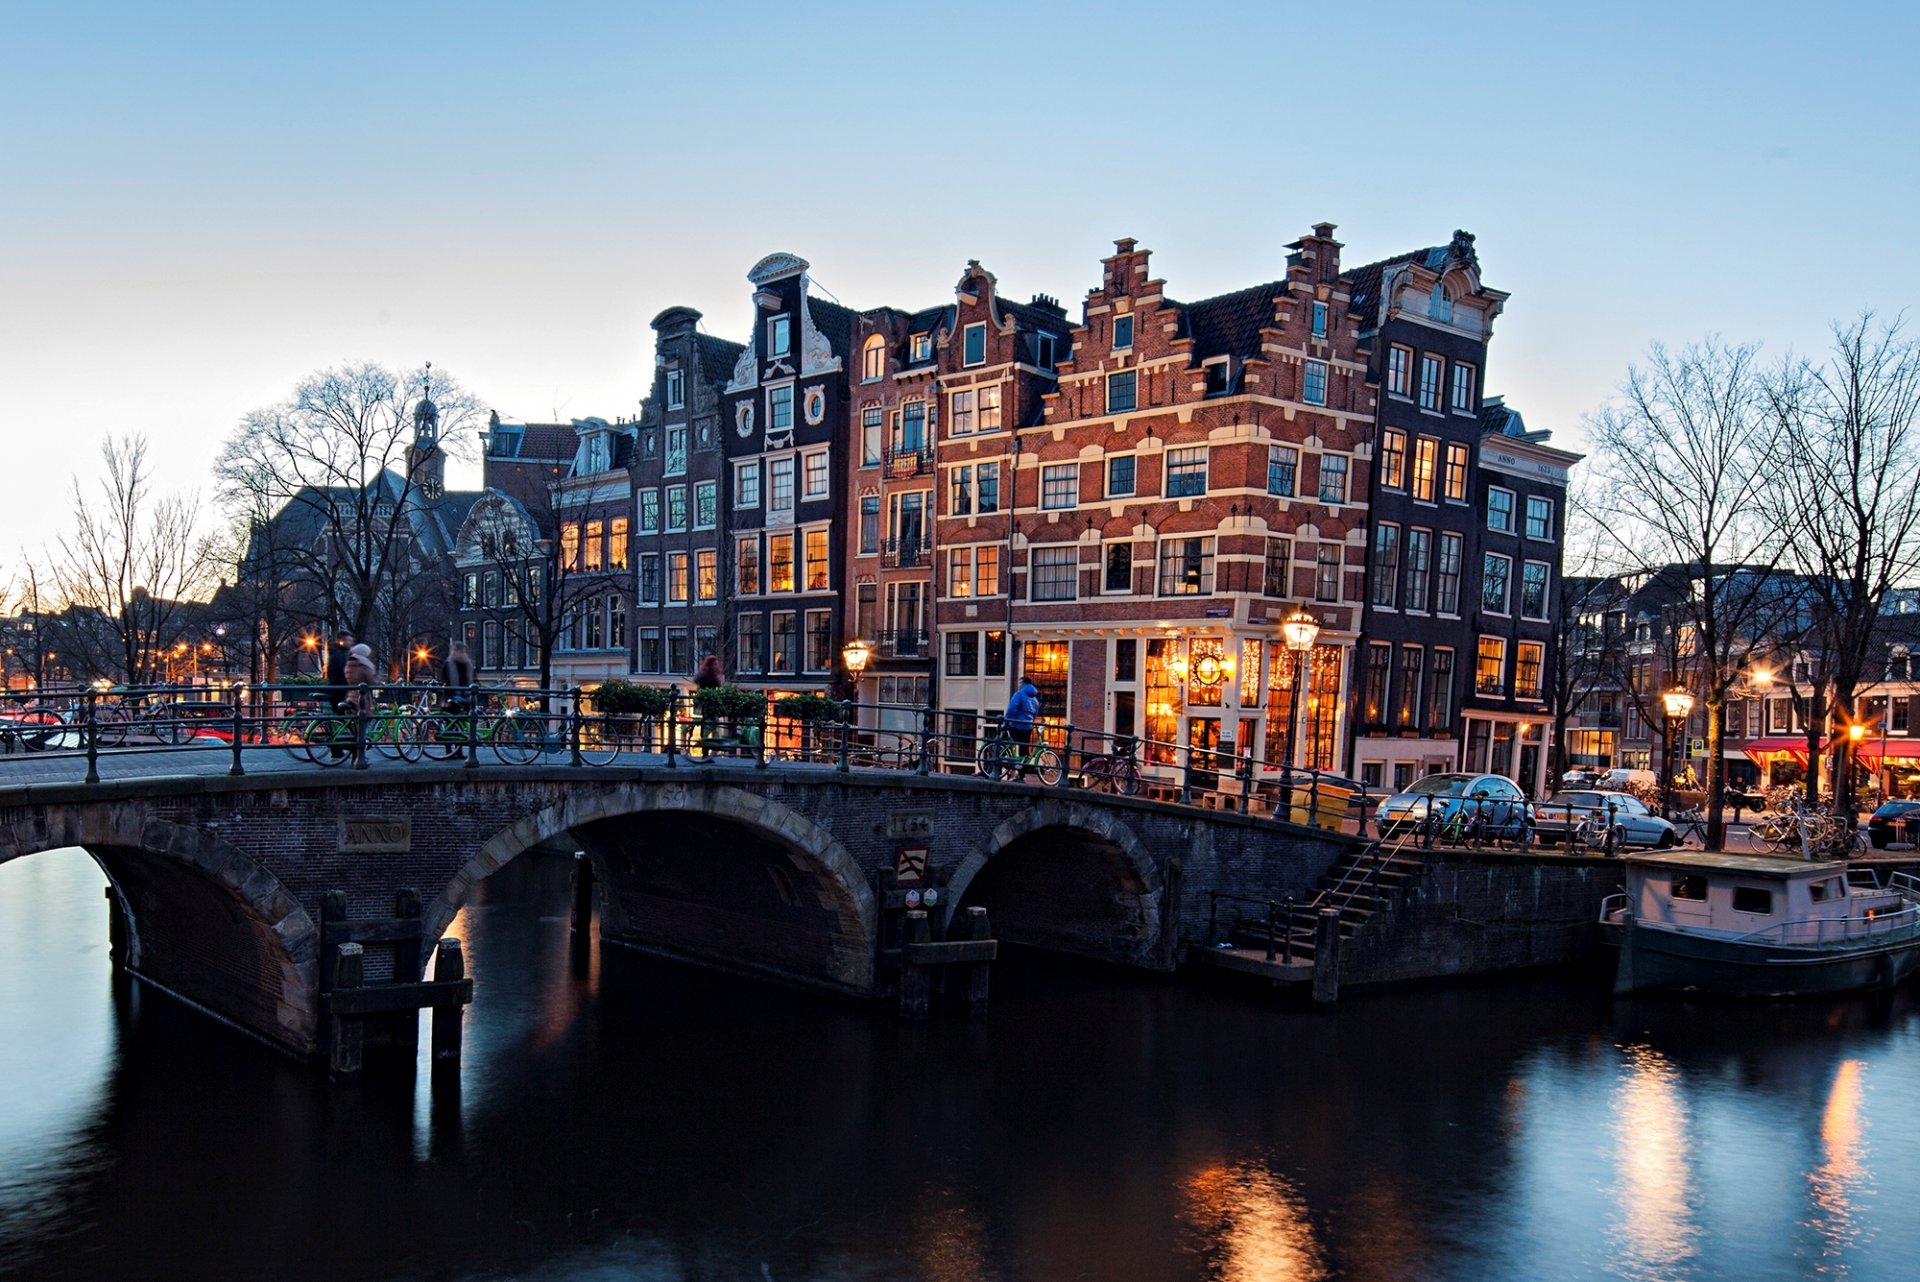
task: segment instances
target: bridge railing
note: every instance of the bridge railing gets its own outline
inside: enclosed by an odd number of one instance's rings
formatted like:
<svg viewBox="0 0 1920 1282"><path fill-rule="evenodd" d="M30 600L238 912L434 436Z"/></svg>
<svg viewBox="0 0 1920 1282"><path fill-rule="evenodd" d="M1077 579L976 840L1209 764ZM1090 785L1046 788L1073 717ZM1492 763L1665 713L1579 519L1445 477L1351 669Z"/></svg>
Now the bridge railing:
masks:
<svg viewBox="0 0 1920 1282"><path fill-rule="evenodd" d="M902 703L775 697L759 714L704 711L691 688L672 686L602 709L593 690L486 686L457 689L426 682L348 688L292 681L219 690L165 686L92 688L55 695L0 694L0 753L83 760L86 782L128 757L219 754L228 774L294 766L363 768L372 763L457 763L470 768L541 763L579 766L790 763L832 769L987 775L1028 787L1092 790L1272 817L1364 834L1376 798L1363 784L1326 771L1265 759L1255 749L1201 739L1179 744L1042 718L1027 746L1012 744L995 717Z"/></svg>

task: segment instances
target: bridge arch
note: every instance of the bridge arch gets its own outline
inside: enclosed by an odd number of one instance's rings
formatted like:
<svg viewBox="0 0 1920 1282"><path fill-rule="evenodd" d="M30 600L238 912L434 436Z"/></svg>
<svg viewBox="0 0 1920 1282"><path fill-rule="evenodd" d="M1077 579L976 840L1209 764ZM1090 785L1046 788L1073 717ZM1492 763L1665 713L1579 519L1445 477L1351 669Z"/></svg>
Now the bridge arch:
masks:
<svg viewBox="0 0 1920 1282"><path fill-rule="evenodd" d="M988 907L995 935L1009 941L1103 960L1155 966L1164 930L1165 888L1157 860L1119 812L1109 807L1048 797L1007 819L955 868L949 882L949 915L971 905Z"/></svg>
<svg viewBox="0 0 1920 1282"><path fill-rule="evenodd" d="M272 873L216 833L155 817L136 804L61 807L35 822L0 825L0 864L56 848L81 847L100 866L118 903L126 935L113 941L117 956L133 972L178 997L279 1046L307 1052L316 1044L318 928L310 915Z"/></svg>
<svg viewBox="0 0 1920 1282"><path fill-rule="evenodd" d="M704 781L691 783L636 782L567 791L558 801L511 824L483 842L425 911L429 939L445 931L477 882L527 850L566 837L588 852L603 889L603 936L683 958L865 996L872 984L877 911L871 887L851 853L830 832L790 807L738 787ZM666 886L658 880L663 866L676 861L684 873L698 866L703 875ZM654 910L664 897L676 899L677 911L669 915ZM808 920L804 929L780 919Z"/></svg>

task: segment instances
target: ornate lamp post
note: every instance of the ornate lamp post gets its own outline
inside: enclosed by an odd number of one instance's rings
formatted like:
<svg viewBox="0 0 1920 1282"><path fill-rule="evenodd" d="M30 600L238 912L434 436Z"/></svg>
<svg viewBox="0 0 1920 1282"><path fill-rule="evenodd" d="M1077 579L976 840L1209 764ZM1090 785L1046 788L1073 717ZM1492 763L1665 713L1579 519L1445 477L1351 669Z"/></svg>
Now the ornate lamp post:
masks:
<svg viewBox="0 0 1920 1282"><path fill-rule="evenodd" d="M857 702L859 688L863 675L870 663L873 652L872 644L858 637L847 642L843 648L841 657L851 680L854 698Z"/></svg>
<svg viewBox="0 0 1920 1282"><path fill-rule="evenodd" d="M1671 816L1674 779L1674 734L1677 723L1682 725L1694 706L1694 697L1684 689L1674 688L1663 693L1662 698L1667 721L1665 738L1664 771L1662 794L1662 815Z"/></svg>
<svg viewBox="0 0 1920 1282"><path fill-rule="evenodd" d="M318 639L313 633L307 633L302 640L302 647L314 661L315 668L314 675L318 676L324 674L324 666L320 661L317 653L318 649Z"/></svg>
<svg viewBox="0 0 1920 1282"><path fill-rule="evenodd" d="M1295 611L1282 623L1282 632L1288 647L1294 654L1293 690L1286 737L1285 764L1290 772L1297 762L1298 729L1303 713L1306 678L1310 653L1317 640L1321 625L1306 611Z"/></svg>

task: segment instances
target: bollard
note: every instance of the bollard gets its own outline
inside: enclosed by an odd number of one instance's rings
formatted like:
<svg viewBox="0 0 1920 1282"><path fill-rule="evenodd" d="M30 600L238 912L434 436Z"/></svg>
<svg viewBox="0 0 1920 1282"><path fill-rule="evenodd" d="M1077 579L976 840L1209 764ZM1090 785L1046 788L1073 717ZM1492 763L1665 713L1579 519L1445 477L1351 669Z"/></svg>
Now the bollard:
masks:
<svg viewBox="0 0 1920 1282"><path fill-rule="evenodd" d="M678 694L677 687L669 685L668 690L669 705L666 715L666 737L665 748L666 764L668 768L677 768L677 754Z"/></svg>
<svg viewBox="0 0 1920 1282"><path fill-rule="evenodd" d="M569 714L570 757L572 766L579 768L585 765L581 744L581 709L585 691L576 685L571 692L572 702Z"/></svg>
<svg viewBox="0 0 1920 1282"><path fill-rule="evenodd" d="M361 1017L335 1015L330 1018L330 1071L338 1076L357 1073L362 1066L363 1032ZM359 943L349 942L337 945L332 986L332 992L361 988L364 980L363 946Z"/></svg>
<svg viewBox="0 0 1920 1282"><path fill-rule="evenodd" d="M444 1068L457 1069L461 1061L464 1006L457 1001L434 1007L432 1015L431 1048L433 1066L436 1070ZM436 982L451 982L466 978L461 940L454 937L444 937L437 942L435 976Z"/></svg>
<svg viewBox="0 0 1920 1282"><path fill-rule="evenodd" d="M245 772L242 762L242 754L244 738L244 709L241 695L235 690L231 731L232 762L227 774L234 777L244 776Z"/></svg>
<svg viewBox="0 0 1920 1282"><path fill-rule="evenodd" d="M85 782L89 784L97 784L100 780L98 769L98 743L96 710L97 696L90 692L83 696L84 734L87 764Z"/></svg>
<svg viewBox="0 0 1920 1282"><path fill-rule="evenodd" d="M990 963L985 961L966 963L966 998L970 1012L975 1014L984 1013L988 1002ZM968 940L983 941L992 939L987 909L978 905L966 908Z"/></svg>
<svg viewBox="0 0 1920 1282"><path fill-rule="evenodd" d="M904 1019L917 1020L926 1018L929 1012L931 976L929 968L914 962L903 954L900 982L900 1016ZM927 913L923 910L916 909L908 911L905 938L908 945L931 943L930 925Z"/></svg>
<svg viewBox="0 0 1920 1282"><path fill-rule="evenodd" d="M592 920L595 876L593 868L584 851L576 850L571 875L571 905L570 929L574 934L583 936L590 933Z"/></svg>
<svg viewBox="0 0 1920 1282"><path fill-rule="evenodd" d="M1322 908L1315 923L1315 960L1312 984L1312 997L1315 1002L1324 1005L1331 1005L1337 1000L1339 985L1339 957L1341 944L1340 915L1336 908Z"/></svg>
<svg viewBox="0 0 1920 1282"><path fill-rule="evenodd" d="M1249 812L1253 775L1253 751L1250 745L1240 760L1240 767L1238 773L1240 786L1238 810L1243 816Z"/></svg>
<svg viewBox="0 0 1920 1282"><path fill-rule="evenodd" d="M850 700L843 700L841 704L840 721L840 747L837 768L838 773L848 773L850 769L850 744L855 713L854 703Z"/></svg>

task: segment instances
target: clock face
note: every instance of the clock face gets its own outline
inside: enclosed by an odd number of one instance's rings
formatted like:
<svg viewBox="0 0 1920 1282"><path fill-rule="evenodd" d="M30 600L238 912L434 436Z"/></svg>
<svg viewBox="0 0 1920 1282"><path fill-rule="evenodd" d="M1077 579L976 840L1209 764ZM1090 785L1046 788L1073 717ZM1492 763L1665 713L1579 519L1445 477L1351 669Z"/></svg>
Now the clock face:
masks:
<svg viewBox="0 0 1920 1282"><path fill-rule="evenodd" d="M736 420L736 428L738 435L744 438L750 436L753 430L753 420L754 416L753 407L750 403L743 403L737 407Z"/></svg>

